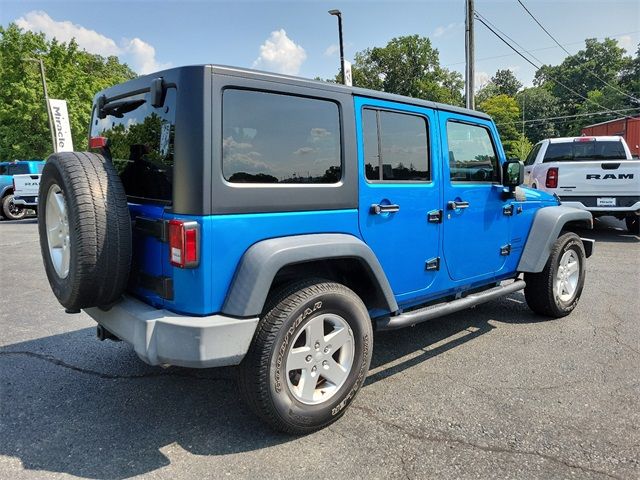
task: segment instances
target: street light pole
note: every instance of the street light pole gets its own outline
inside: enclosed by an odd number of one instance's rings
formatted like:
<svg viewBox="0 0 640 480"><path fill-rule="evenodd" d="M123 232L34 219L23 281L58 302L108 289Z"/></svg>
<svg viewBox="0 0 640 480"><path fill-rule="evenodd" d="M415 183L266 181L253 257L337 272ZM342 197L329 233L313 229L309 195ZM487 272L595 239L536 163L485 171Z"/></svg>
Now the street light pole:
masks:
<svg viewBox="0 0 640 480"><path fill-rule="evenodd" d="M49 105L49 100L47 86L46 81L45 70L42 58L26 58L25 60L39 63L41 77L44 95L46 109L47 113L50 132L53 150L54 154L56 151L56 139L52 116L51 111Z"/></svg>
<svg viewBox="0 0 640 480"><path fill-rule="evenodd" d="M328 12L329 14L338 17L339 41L340 55L341 75L342 83L346 84L345 72L344 55L343 36L342 25L342 21L341 10L333 9Z"/></svg>

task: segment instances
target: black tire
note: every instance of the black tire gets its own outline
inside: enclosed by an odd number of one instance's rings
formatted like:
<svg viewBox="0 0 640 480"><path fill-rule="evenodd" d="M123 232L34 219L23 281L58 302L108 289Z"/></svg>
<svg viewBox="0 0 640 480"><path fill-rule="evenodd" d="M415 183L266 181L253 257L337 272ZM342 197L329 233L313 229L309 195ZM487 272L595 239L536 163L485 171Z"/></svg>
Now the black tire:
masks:
<svg viewBox="0 0 640 480"><path fill-rule="evenodd" d="M69 311L98 306L108 306L116 301L124 291L128 280L132 251L131 222L125 193L114 166L101 155L85 152L66 152L54 154L48 158L42 173L38 202L39 208L38 224L41 249L46 273L51 287L59 302ZM64 277L57 273L53 265L48 242L47 223L48 208L47 199L50 192L57 191L58 187L65 201L69 235L69 263L68 274Z"/></svg>
<svg viewBox="0 0 640 480"><path fill-rule="evenodd" d="M341 284L319 280L310 280L294 284L270 298L256 330L251 346L239 369L239 385L241 394L252 411L276 430L294 434L306 434L325 427L341 417L364 382L371 360L373 335L372 324L365 306L355 293ZM323 323L327 315L336 315L347 322L352 340L353 359L343 384L335 390L329 398L316 404L305 404L293 393L286 367L286 360L294 341L315 320ZM319 372L317 385L330 385ZM316 347L314 362L320 362L321 351ZM334 356L340 354L336 348ZM321 393L324 389L316 387Z"/></svg>
<svg viewBox="0 0 640 480"><path fill-rule="evenodd" d="M625 218L626 227L629 233L636 235L640 235L640 217L638 216L630 216Z"/></svg>
<svg viewBox="0 0 640 480"><path fill-rule="evenodd" d="M14 196L13 194L9 194L2 198L2 215L8 220L19 220L25 217L27 209L18 206L13 203Z"/></svg>
<svg viewBox="0 0 640 480"><path fill-rule="evenodd" d="M586 271L586 257L583 243L575 233L568 232L560 236L553 245L549 258L543 270L538 273L525 273L524 279L526 283L524 291L526 301L529 307L538 314L554 318L561 318L571 313L577 305L584 286ZM573 292L564 299L558 293L557 284L561 261L564 255L571 250L578 264L577 269L578 277Z"/></svg>

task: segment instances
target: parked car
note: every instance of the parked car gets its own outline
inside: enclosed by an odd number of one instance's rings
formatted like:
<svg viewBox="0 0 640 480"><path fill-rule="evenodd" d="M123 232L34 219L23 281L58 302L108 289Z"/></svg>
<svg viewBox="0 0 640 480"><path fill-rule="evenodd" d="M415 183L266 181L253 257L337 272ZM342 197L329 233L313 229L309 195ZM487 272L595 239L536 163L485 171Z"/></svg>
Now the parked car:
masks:
<svg viewBox="0 0 640 480"><path fill-rule="evenodd" d="M41 174L20 174L13 176L13 184L14 194L13 202L16 206L37 211L37 203L39 186Z"/></svg>
<svg viewBox="0 0 640 480"><path fill-rule="evenodd" d="M40 160L27 160L24 161L0 162L0 219L5 218L12 220L17 220L23 218L28 211L21 205L14 204L14 193L13 176L23 174L40 174L44 166L44 161Z"/></svg>
<svg viewBox="0 0 640 480"><path fill-rule="evenodd" d="M524 289L525 300L536 313L555 318L568 315L578 304L585 280L586 262L594 243L569 231L573 226L592 227L591 213L561 205L551 194L522 188L523 163L506 160L494 122L482 112L379 92L273 74L212 65L176 68L141 77L99 92L94 101L89 152L58 153L47 159L40 186L39 236L45 268L53 293L70 314L83 309L98 322L98 337L125 339L146 363L200 368L239 364L240 391L251 409L274 428L300 434L327 426L342 415L366 379L373 348L373 331L406 327Z"/></svg>
<svg viewBox="0 0 640 480"><path fill-rule="evenodd" d="M550 139L546 139L535 145L525 161L525 183L534 188L558 195L563 205L575 207L591 212L594 217L603 216L612 216L625 221L629 233L640 234L640 160L634 159L624 139L619 136L582 136Z"/></svg>

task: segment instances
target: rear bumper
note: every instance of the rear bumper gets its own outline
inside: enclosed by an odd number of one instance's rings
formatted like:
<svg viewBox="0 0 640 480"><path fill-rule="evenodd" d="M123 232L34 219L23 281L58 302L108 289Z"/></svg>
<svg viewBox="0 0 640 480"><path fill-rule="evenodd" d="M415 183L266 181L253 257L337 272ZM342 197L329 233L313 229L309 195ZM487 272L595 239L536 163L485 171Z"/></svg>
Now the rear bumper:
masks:
<svg viewBox="0 0 640 480"><path fill-rule="evenodd" d="M584 197L570 196L564 196L560 195L560 202L568 207L580 208L582 210L587 210L590 212L600 213L602 215L609 213L614 216L617 213L628 213L640 211L640 197L636 196L627 196L605 195ZM602 197L609 198L615 198L616 206L598 206L598 198Z"/></svg>
<svg viewBox="0 0 640 480"><path fill-rule="evenodd" d="M38 196L30 197L31 196L16 197L14 195L13 204L28 207L35 207L37 206L37 202Z"/></svg>
<svg viewBox="0 0 640 480"><path fill-rule="evenodd" d="M135 351L142 360L151 365L172 365L195 368L202 368L235 365L240 363L247 351L258 323L258 318L239 319L222 315L215 315L204 317L194 317L181 315L165 310L155 308L129 296L125 297L107 311L97 308L91 308L84 310L96 321L110 332L132 345Z"/></svg>

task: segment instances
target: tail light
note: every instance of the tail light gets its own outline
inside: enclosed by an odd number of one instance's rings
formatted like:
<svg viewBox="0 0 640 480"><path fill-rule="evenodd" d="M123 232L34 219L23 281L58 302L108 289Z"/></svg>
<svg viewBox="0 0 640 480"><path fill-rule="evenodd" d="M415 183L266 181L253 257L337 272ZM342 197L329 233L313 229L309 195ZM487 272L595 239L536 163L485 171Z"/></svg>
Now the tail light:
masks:
<svg viewBox="0 0 640 480"><path fill-rule="evenodd" d="M197 267L199 263L200 247L200 228L198 223L194 221L174 220L169 220L169 257L171 265L181 268L193 268Z"/></svg>
<svg viewBox="0 0 640 480"><path fill-rule="evenodd" d="M91 137L89 140L89 145L90 149L99 149L108 146L108 138L106 137L97 136L95 137Z"/></svg>
<svg viewBox="0 0 640 480"><path fill-rule="evenodd" d="M556 167L552 167L547 170L546 181L546 188L557 188L558 186L558 175L559 169Z"/></svg>

